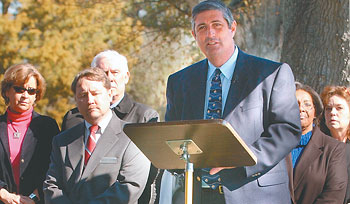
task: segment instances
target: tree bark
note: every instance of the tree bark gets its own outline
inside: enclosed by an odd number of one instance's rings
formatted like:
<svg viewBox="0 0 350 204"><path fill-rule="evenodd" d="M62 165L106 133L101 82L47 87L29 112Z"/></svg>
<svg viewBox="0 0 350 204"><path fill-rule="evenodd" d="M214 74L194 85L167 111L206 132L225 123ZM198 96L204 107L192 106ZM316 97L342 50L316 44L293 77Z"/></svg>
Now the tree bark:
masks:
<svg viewBox="0 0 350 204"><path fill-rule="evenodd" d="M282 16L281 5L280 0L267 0L261 1L257 0L251 3L250 7L244 13L237 13L237 11L233 10L234 15L238 24L237 30L235 38L235 43L243 50L250 54L265 58L276 61L280 60L282 45L283 34L282 29Z"/></svg>
<svg viewBox="0 0 350 204"><path fill-rule="evenodd" d="M281 61L286 62L292 67L296 80L309 85L319 92L327 85L343 85L348 86L350 81L350 60L349 62L350 55L349 44L350 40L349 21L349 0L284 0L283 7L284 12L283 19L284 37L281 57Z"/></svg>
<svg viewBox="0 0 350 204"><path fill-rule="evenodd" d="M9 0L2 0L0 1L2 5L2 12L1 10L2 13L0 14L4 15L8 13L8 9L11 3L11 1Z"/></svg>

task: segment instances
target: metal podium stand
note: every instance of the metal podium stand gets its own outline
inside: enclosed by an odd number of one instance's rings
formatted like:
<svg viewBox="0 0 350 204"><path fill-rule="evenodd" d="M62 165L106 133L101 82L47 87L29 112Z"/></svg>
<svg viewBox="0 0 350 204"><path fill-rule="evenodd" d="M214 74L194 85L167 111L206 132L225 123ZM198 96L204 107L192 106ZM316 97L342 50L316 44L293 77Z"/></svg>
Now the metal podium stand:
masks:
<svg viewBox="0 0 350 204"><path fill-rule="evenodd" d="M153 164L156 167L160 169L185 169L185 204L192 204L193 190L193 175L194 167L199 168L230 167L251 166L256 164L257 160L255 156L228 122L219 119L213 120L200 120L178 121L151 123L125 124L124 131L129 137Z"/></svg>

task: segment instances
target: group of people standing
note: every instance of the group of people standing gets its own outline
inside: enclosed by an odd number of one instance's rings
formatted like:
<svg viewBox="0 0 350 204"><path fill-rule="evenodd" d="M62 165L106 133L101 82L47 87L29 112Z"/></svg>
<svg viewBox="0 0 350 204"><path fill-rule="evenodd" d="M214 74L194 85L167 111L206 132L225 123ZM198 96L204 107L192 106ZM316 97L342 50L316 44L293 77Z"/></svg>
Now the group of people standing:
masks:
<svg viewBox="0 0 350 204"><path fill-rule="evenodd" d="M348 183L348 173L350 169L350 148L349 144L350 122L350 94L349 89L343 86L326 86L320 95L309 86L300 83L296 83L296 97L299 105L302 133L300 142L292 151L287 160L290 166L289 170L291 194L294 203L350 203L350 187Z"/></svg>
<svg viewBox="0 0 350 204"><path fill-rule="evenodd" d="M72 89L77 107L67 112L63 119L61 134L55 120L47 116L40 115L33 110L36 102L44 96L46 86L44 78L33 65L27 63L14 65L8 68L1 83L1 93L8 107L5 113L0 118L0 203L10 204L29 203L145 203L157 203L159 198L159 188L152 184L160 184L161 171L150 165L149 161L122 131L123 123L128 122L156 122L160 119L158 113L153 109L143 104L135 102L124 91L130 75L126 58L115 51L108 50L100 53L93 59L91 68L85 69L76 76L72 83ZM90 130L91 126L97 126L97 130Z"/></svg>
<svg viewBox="0 0 350 204"><path fill-rule="evenodd" d="M350 169L350 92L346 87L334 86L325 87L320 97L311 87L295 82L292 71L288 64L274 62L246 54L235 45L236 22L225 4L217 0L207 0L199 3L192 9L192 35L206 58L169 76L167 86L167 99L165 121L208 119L224 119L233 127L257 158L257 164L253 166L235 167L219 167L195 170L193 203L198 204L239 204L334 203L350 203L350 186L348 177ZM152 203L173 204L184 203L184 188L176 188L182 177L172 171L162 171L154 167L122 130L126 122L141 123L160 121L158 113L150 107L133 101L124 91L130 76L126 58L115 51L109 50L100 53L92 60L91 67L78 73L72 83L71 87L77 107L67 112L63 120L61 133L54 119L34 112L35 103L41 99L45 92L45 80L32 64L18 64L8 68L1 83L1 94L8 106L4 115L0 116L0 203L10 204L57 203L136 203L145 204Z"/></svg>

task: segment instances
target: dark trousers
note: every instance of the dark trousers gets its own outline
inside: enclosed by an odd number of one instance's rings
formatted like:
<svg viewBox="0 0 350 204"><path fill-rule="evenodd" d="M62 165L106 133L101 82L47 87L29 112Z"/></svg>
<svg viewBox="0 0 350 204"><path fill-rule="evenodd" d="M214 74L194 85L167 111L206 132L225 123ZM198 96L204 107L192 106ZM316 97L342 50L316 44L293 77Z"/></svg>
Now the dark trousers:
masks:
<svg viewBox="0 0 350 204"><path fill-rule="evenodd" d="M195 170L194 174L193 185L194 189L193 190L193 204L225 204L224 194L220 194L219 189L213 190L209 188L202 188L201 182L200 177L201 179L201 171L199 170ZM185 192L184 185L182 186L184 187L179 189L174 193L172 203L175 204L184 204L185 202Z"/></svg>
<svg viewBox="0 0 350 204"><path fill-rule="evenodd" d="M207 189L203 188L201 194L201 204L225 204L224 194L220 194L218 189L214 190L210 189L211 188Z"/></svg>
<svg viewBox="0 0 350 204"><path fill-rule="evenodd" d="M193 194L193 203L196 204L225 204L224 194L221 194L217 192L219 191L208 189L202 189L202 190L200 195L196 194ZM174 195L172 204L184 204L185 202L185 192L181 191L182 192L176 192Z"/></svg>

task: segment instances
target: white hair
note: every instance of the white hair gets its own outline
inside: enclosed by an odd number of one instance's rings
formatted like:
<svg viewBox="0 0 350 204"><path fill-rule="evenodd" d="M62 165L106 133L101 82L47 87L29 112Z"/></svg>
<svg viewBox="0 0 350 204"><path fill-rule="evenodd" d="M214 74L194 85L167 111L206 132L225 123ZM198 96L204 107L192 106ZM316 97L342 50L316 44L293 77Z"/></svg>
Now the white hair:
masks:
<svg viewBox="0 0 350 204"><path fill-rule="evenodd" d="M113 66L117 66L119 68L123 71L128 72L128 66L126 57L120 54L116 51L112 50L107 50L97 54L93 59L92 64L91 62L91 67L98 67L97 64L98 61L102 58L106 58Z"/></svg>

